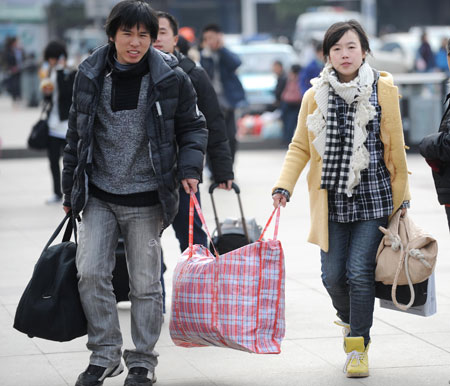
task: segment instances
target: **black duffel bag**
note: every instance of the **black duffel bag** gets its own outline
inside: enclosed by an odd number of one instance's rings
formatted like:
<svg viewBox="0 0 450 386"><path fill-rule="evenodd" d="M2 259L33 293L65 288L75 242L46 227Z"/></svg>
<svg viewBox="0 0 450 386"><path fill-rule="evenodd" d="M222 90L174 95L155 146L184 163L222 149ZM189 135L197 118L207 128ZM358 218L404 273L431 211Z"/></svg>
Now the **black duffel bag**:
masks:
<svg viewBox="0 0 450 386"><path fill-rule="evenodd" d="M35 266L32 277L21 298L16 311L14 322L14 328L26 334L30 337L37 337L50 340L64 342L85 335L87 331L87 323L81 303L78 288L77 271L75 261L77 244L69 240L73 229L76 242L76 229L72 228L77 225L69 212L65 217L49 240ZM63 228L67 220L68 222L61 244L50 246Z"/></svg>

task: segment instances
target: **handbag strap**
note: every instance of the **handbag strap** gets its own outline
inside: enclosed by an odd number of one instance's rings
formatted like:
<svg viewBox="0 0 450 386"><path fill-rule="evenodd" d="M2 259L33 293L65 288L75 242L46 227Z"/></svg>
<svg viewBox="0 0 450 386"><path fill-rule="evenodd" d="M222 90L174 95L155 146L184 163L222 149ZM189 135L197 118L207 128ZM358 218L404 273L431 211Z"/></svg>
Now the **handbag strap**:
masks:
<svg viewBox="0 0 450 386"><path fill-rule="evenodd" d="M77 243L77 228L76 221L72 216L72 212L68 212L63 219L54 232L45 246L43 250L43 252L48 249L48 248L53 242L59 234L67 221L67 220L71 219L70 220L67 225L63 236L62 242L65 242L70 240L72 232L74 233L75 243Z"/></svg>

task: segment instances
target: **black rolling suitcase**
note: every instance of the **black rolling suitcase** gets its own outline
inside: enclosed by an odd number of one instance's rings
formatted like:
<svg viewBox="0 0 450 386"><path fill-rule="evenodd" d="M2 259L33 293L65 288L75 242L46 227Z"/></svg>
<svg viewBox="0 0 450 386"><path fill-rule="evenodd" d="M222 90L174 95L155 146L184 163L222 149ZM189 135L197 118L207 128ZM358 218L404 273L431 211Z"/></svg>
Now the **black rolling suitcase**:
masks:
<svg viewBox="0 0 450 386"><path fill-rule="evenodd" d="M113 271L113 277L112 281L114 293L116 297L117 302L125 301L129 301L128 295L130 290L129 285L129 278L126 260L124 243L122 237L120 237L115 253L116 259L116 263L115 267Z"/></svg>
<svg viewBox="0 0 450 386"><path fill-rule="evenodd" d="M210 186L209 191L215 218L216 228L212 235L213 242L219 254L223 254L239 248L243 246L257 241L261 234L262 228L257 224L255 219L246 220L243 211L240 195L240 188L234 183L231 185L236 194L238 201L241 218L226 218L223 222L219 222L213 194L214 190L218 187L219 184L215 183ZM214 253L212 245L210 244L210 250Z"/></svg>

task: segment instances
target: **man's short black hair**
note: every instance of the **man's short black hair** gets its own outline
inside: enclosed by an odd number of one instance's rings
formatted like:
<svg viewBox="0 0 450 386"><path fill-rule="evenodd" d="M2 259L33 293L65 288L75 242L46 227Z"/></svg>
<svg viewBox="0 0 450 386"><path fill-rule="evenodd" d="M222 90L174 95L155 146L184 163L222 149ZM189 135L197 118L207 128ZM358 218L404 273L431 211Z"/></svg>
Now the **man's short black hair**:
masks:
<svg viewBox="0 0 450 386"><path fill-rule="evenodd" d="M130 29L137 25L138 29L142 26L149 32L152 41L156 40L158 33L158 19L155 12L147 2L140 0L123 0L113 7L106 21L105 29L106 33L109 38L114 38L119 28L124 27Z"/></svg>
<svg viewBox="0 0 450 386"><path fill-rule="evenodd" d="M157 17L160 18L164 18L168 20L174 36L177 36L178 34L179 26L177 21L174 16L166 12L160 11L161 12L157 12Z"/></svg>
<svg viewBox="0 0 450 386"><path fill-rule="evenodd" d="M47 45L44 50L44 60L47 61L51 58L59 59L62 56L67 59L67 52L66 47L64 43L59 41L50 41Z"/></svg>
<svg viewBox="0 0 450 386"><path fill-rule="evenodd" d="M211 23L213 24L211 24L206 25L203 29L203 33L210 31L218 33L221 33L222 31L219 25Z"/></svg>

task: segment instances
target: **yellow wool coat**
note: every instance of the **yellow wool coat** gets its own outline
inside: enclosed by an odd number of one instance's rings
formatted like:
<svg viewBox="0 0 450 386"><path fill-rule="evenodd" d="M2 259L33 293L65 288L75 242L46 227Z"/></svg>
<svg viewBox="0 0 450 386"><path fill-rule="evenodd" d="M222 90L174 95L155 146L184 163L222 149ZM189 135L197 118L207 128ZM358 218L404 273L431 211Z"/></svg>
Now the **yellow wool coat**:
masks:
<svg viewBox="0 0 450 386"><path fill-rule="evenodd" d="M311 227L308 241L319 246L327 253L329 248L328 227L328 203L327 190L320 189L322 165L322 160L313 144L314 134L308 130L306 122L308 115L313 113L317 107L314 97L314 91L310 88L305 94L303 98L296 130L285 158L279 178L273 189L280 188L287 190L292 196L295 185L306 164L310 161L310 167L307 178L310 202ZM393 195L394 213L398 210L403 202L410 199L404 138L399 105L399 96L397 87L393 83L393 78L389 73L381 72L378 82L378 101L381 108L381 119L380 136L384 146L384 160L390 175Z"/></svg>

